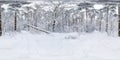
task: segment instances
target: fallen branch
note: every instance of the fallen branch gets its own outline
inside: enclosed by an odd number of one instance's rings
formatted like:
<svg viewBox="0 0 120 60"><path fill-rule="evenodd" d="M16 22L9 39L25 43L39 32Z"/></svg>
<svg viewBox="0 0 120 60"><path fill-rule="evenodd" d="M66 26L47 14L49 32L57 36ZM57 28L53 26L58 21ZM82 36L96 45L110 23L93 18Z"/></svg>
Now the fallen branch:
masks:
<svg viewBox="0 0 120 60"><path fill-rule="evenodd" d="M45 33L49 34L51 33L47 31L39 28L32 25L28 25L27 23L27 26L31 27L37 30Z"/></svg>

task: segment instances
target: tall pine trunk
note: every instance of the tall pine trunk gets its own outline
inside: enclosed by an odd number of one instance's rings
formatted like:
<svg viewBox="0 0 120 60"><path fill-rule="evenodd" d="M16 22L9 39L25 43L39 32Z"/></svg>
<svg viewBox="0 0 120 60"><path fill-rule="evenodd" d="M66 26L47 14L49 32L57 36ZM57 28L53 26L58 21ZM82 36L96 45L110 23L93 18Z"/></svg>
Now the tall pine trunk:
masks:
<svg viewBox="0 0 120 60"><path fill-rule="evenodd" d="M109 22L109 5L107 8L107 12L106 23L106 32L108 33L109 24L108 26Z"/></svg>
<svg viewBox="0 0 120 60"><path fill-rule="evenodd" d="M2 34L2 23L1 12L1 3L0 5L0 37Z"/></svg>
<svg viewBox="0 0 120 60"><path fill-rule="evenodd" d="M118 34L120 37L120 7L119 5L118 10L119 16L118 27Z"/></svg>
<svg viewBox="0 0 120 60"><path fill-rule="evenodd" d="M17 28L17 13L15 11L15 16L14 25L14 29L16 32Z"/></svg>

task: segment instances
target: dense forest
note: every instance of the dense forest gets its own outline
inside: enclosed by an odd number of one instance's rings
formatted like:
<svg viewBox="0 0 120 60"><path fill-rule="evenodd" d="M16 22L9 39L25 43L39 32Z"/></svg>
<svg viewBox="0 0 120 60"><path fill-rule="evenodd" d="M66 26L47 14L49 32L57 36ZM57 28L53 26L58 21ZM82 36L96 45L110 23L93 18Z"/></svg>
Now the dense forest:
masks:
<svg viewBox="0 0 120 60"><path fill-rule="evenodd" d="M51 32L59 32L61 33L66 32L64 33L73 32L77 32L81 33L82 32L89 33L94 31L107 32L108 35L117 35L118 33L118 5L116 4L107 4L109 3L100 4L89 2L69 2L65 3L61 1L52 1L46 2L42 1L28 2L21 1L23 2L17 1L13 1L18 3L13 3L9 1L7 4L4 0L4 3L1 3L1 21L2 21L0 25L3 26L0 29L4 35L7 32L12 32L17 31L19 32L23 30L34 32L48 31Z"/></svg>
<svg viewBox="0 0 120 60"><path fill-rule="evenodd" d="M120 60L120 1L118 0L0 0L0 60Z"/></svg>

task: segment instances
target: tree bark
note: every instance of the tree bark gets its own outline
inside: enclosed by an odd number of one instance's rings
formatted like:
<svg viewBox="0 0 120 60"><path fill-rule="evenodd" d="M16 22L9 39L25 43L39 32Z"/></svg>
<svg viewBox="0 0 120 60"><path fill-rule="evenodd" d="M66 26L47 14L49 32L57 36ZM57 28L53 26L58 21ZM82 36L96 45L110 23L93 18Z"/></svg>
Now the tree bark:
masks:
<svg viewBox="0 0 120 60"><path fill-rule="evenodd" d="M1 3L0 5L0 37L2 34L2 23L1 12Z"/></svg>
<svg viewBox="0 0 120 60"><path fill-rule="evenodd" d="M53 29L52 27L54 33L55 31L55 19L53 22Z"/></svg>
<svg viewBox="0 0 120 60"><path fill-rule="evenodd" d="M118 7L119 11L118 9L119 16L118 27L118 34L120 37L120 6Z"/></svg>
<svg viewBox="0 0 120 60"><path fill-rule="evenodd" d="M15 11L15 16L14 25L14 29L16 32L17 28L17 13Z"/></svg>
<svg viewBox="0 0 120 60"><path fill-rule="evenodd" d="M109 5L107 8L107 12L106 23L106 31L108 34L108 30L109 26L108 27L109 21Z"/></svg>

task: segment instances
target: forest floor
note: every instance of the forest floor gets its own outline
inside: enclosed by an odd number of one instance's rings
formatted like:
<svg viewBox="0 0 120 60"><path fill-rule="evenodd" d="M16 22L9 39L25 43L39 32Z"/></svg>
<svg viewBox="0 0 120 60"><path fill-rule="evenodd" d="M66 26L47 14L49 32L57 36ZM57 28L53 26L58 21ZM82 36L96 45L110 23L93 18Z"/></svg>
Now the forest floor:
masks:
<svg viewBox="0 0 120 60"><path fill-rule="evenodd" d="M24 31L24 32L12 34L7 34L1 37L0 38L0 60L120 60L120 38L118 37L107 36L107 34L97 32L86 34L82 34L82 35L75 33L59 33L45 34L33 34Z"/></svg>

